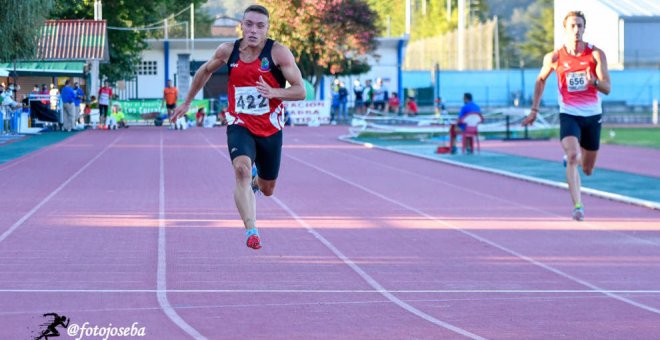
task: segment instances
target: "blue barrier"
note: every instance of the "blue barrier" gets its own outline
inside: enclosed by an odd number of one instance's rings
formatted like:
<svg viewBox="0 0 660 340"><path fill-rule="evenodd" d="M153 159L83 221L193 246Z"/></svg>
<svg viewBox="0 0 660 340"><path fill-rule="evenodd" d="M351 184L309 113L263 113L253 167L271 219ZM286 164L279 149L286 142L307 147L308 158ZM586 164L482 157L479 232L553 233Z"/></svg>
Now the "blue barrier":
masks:
<svg viewBox="0 0 660 340"><path fill-rule="evenodd" d="M434 77L434 71L404 71L403 76L403 87L408 88L421 88L434 87L437 94L435 79L439 80L439 93L446 105L457 106L462 105L463 93L468 92L473 94L475 102L483 106L507 106L512 105L514 100L524 98L524 102L527 107L530 103L539 69L508 69L506 70L472 71L441 71ZM610 70L612 85L610 95L600 95L604 103L611 102L623 103L627 105L644 106L651 106L654 98L660 98L660 69L636 69L632 70ZM543 105L556 106L558 94L556 76L553 72L546 82L546 86L542 100Z"/></svg>

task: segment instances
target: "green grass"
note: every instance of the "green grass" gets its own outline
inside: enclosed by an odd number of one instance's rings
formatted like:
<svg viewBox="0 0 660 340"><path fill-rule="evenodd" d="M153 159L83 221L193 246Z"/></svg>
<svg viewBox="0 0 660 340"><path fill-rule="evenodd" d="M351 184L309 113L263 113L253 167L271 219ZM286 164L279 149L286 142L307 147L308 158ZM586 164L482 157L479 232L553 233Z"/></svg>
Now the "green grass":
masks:
<svg viewBox="0 0 660 340"><path fill-rule="evenodd" d="M608 144L614 144L660 148L660 128L626 128L604 127L603 126L601 134L601 143Z"/></svg>

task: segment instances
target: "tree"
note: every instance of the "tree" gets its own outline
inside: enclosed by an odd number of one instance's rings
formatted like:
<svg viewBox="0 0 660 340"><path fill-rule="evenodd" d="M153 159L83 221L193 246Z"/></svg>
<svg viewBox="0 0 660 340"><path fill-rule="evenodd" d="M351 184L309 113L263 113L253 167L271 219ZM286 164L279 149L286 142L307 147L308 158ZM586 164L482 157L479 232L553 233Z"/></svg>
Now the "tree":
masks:
<svg viewBox="0 0 660 340"><path fill-rule="evenodd" d="M109 27L135 28L153 24L189 6L191 2L195 4L196 11L195 16L196 36L206 36L202 30L209 30L212 20L200 7L207 0L143 0L139 1L103 1L103 17ZM148 31L116 30L108 29L108 46L110 50L110 63L101 64L101 74L105 75L112 82L124 79L131 79L135 73L135 68L141 61L141 52L148 46L143 40L155 34ZM57 0L50 15L51 19L92 19L94 14L93 0ZM180 15L185 16L189 12L185 12Z"/></svg>
<svg viewBox="0 0 660 340"><path fill-rule="evenodd" d="M52 6L52 0L0 0L0 7L3 12L3 18L0 22L0 60L8 62L13 62L15 67L17 61L23 59L33 59L35 56L37 44L41 28L45 19L45 15Z"/></svg>
<svg viewBox="0 0 660 340"><path fill-rule="evenodd" d="M262 0L261 3L270 10L270 35L276 40L289 47L296 58L304 78L311 82L317 90L322 75L330 71L344 72L347 59L353 59L352 64L359 65L366 55L374 51L377 43L375 38L380 32L376 25L377 13L371 10L367 2L363 0Z"/></svg>
<svg viewBox="0 0 660 340"><path fill-rule="evenodd" d="M544 55L554 49L554 17L553 0L538 0L528 10L528 15L531 19L528 23L528 29L525 35L526 39L520 44L521 53L525 60L525 64L531 67L538 67L542 66L542 62Z"/></svg>

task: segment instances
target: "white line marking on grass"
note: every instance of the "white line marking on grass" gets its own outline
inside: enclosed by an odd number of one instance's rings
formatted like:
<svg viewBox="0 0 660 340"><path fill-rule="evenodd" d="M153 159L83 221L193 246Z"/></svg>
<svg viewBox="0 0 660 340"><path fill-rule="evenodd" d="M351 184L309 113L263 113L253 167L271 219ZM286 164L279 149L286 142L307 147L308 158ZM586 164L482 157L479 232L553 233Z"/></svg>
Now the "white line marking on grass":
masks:
<svg viewBox="0 0 660 340"><path fill-rule="evenodd" d="M170 304L167 297L166 282L166 271L167 267L166 258L166 240L165 217L165 191L164 168L164 158L163 137L161 132L160 138L159 177L159 217L158 240L158 256L157 279L157 295L158 303L169 319L190 336L196 339L207 339L194 328L187 323L177 314L175 310Z"/></svg>
<svg viewBox="0 0 660 340"><path fill-rule="evenodd" d="M47 203L55 196L65 187L70 183L76 178L115 144L119 140L122 135L119 135L112 143L108 145L93 158L90 160L77 171L73 175L54 190L16 222L7 230L0 236L0 242L4 241L8 237L24 223L30 218L43 206Z"/></svg>
<svg viewBox="0 0 660 340"><path fill-rule="evenodd" d="M287 155L287 157L336 179L369 193L383 200L399 206L413 212L430 220L438 223L498 249L558 275L580 284L617 300L653 313L660 314L660 310L612 293L589 282L578 278L551 266L536 260L474 233L455 226L445 221L439 219L416 208L386 196L326 170L315 165L295 157Z"/></svg>

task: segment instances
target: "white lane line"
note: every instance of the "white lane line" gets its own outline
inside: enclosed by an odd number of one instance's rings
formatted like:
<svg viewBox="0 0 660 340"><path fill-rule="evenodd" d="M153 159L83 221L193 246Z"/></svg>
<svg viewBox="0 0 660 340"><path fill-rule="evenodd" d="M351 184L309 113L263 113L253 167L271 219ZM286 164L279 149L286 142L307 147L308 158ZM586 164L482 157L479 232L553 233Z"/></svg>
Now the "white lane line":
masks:
<svg viewBox="0 0 660 340"><path fill-rule="evenodd" d="M442 184L453 188L462 191L486 198L510 204L524 209L541 213L564 220L569 220L569 217L564 215L560 215L535 207L516 202L505 198L492 195L475 190L473 190L457 185L454 183L427 176L411 171L399 168L358 156L356 156L346 152L341 152L333 150L326 150L330 152L336 153L345 157L349 157L377 165L381 168L387 168L407 175L417 177L424 180ZM580 226L584 226L594 230L612 233L635 241L645 243L654 246L660 246L660 242L649 240L632 235L627 234L619 231L600 228L595 224L587 220L580 222Z"/></svg>
<svg viewBox="0 0 660 340"><path fill-rule="evenodd" d="M167 297L166 282L166 271L167 267L166 258L166 240L165 217L165 191L164 168L164 156L163 137L161 132L160 138L159 191L159 217L158 240L158 256L157 279L157 290L156 290L158 302L161 308L172 322L173 322L186 333L195 339L207 339L194 328L187 323L177 314L175 310L170 304Z"/></svg>
<svg viewBox="0 0 660 340"><path fill-rule="evenodd" d="M608 290L598 291L581 289L565 290L523 289L458 289L444 290L440 289L424 290L370 290L296 289L172 289L168 290L148 289L0 289L0 293L109 293L171 293L190 294L206 293L223 294L240 294L244 293L251 294L255 293L308 294L380 294L384 292L410 294L597 294L601 295L603 291L615 294L633 294L637 295L660 294L660 290Z"/></svg>
<svg viewBox="0 0 660 340"><path fill-rule="evenodd" d="M119 140L122 135L118 135L113 142L109 144L93 158L90 160L77 171L73 175L54 190L16 222L7 230L0 236L0 242L4 241L8 237L16 230L26 221L31 217L43 206L47 203L65 187L76 178L108 150Z"/></svg>
<svg viewBox="0 0 660 340"><path fill-rule="evenodd" d="M483 338L466 330L435 318L399 299L386 289L379 283L339 250L334 245L315 230L305 221L301 218L285 204L275 196L271 196L275 202L294 218L298 223L304 227L317 239L323 244L378 292L391 301L400 307L413 314L436 325L452 331L469 338L476 339L483 339Z"/></svg>
<svg viewBox="0 0 660 340"><path fill-rule="evenodd" d="M308 224L303 220L285 204L275 196L270 197L302 226L306 228L309 232L366 281L372 287L385 297L407 311L415 315L436 325L472 339L484 339L484 338L461 328L437 319L419 310L399 299L386 290L374 279L365 272L351 260L342 253L331 243L316 231ZM211 147L226 159L230 158L215 147L205 135L204 137Z"/></svg>
<svg viewBox="0 0 660 340"><path fill-rule="evenodd" d="M591 283L571 275L551 266L536 260L467 230L457 227L445 221L439 219L416 208L386 196L342 177L310 163L295 157L287 155L287 157L336 179L369 193L383 200L399 206L415 213L428 219L464 234L472 238L487 244L544 269L594 290L617 300L653 313L660 314L660 310L655 308L629 299L610 292Z"/></svg>

